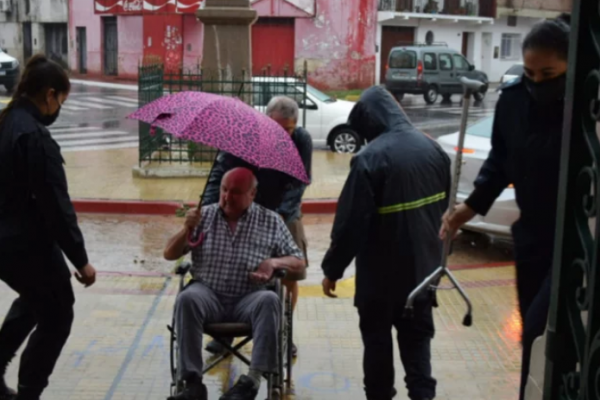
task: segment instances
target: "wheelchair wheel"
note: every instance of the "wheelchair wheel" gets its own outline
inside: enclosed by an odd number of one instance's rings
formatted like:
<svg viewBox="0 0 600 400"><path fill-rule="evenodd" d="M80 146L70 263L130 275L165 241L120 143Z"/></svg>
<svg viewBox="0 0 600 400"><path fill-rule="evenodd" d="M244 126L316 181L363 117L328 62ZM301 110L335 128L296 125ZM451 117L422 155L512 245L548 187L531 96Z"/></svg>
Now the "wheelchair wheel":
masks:
<svg viewBox="0 0 600 400"><path fill-rule="evenodd" d="M184 388L183 382L178 379L178 370L177 372L178 360L179 354L177 344L175 328L175 323L174 318L171 326L168 326L170 333L170 366L172 379L171 388L171 395L174 396L182 392Z"/></svg>
<svg viewBox="0 0 600 400"><path fill-rule="evenodd" d="M285 374L287 365L289 342L287 326L288 315L287 306L287 300L282 304L282 317L280 322L279 337L278 364L278 371L276 379L276 388L282 390L285 382ZM287 290L283 289L283 298L286 299L288 298Z"/></svg>
<svg viewBox="0 0 600 400"><path fill-rule="evenodd" d="M286 309L286 331L287 341L286 368L285 385L290 389L292 378L293 348L292 349L293 337L293 314L292 301L291 294L286 296L286 303L285 301Z"/></svg>

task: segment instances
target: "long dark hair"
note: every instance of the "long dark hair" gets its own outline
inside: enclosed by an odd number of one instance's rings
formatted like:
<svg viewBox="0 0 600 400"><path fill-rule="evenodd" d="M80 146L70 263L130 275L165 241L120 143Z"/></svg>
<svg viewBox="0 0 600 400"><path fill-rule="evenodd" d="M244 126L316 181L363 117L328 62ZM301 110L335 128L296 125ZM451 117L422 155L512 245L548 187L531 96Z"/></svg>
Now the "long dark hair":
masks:
<svg viewBox="0 0 600 400"><path fill-rule="evenodd" d="M539 23L534 26L523 42L522 49L524 53L527 50L543 50L555 52L561 60L568 60L570 32L570 14L563 13L554 20L547 20Z"/></svg>
<svg viewBox="0 0 600 400"><path fill-rule="evenodd" d="M10 111L14 107L16 102L23 97L35 98L43 94L49 89L54 89L57 93L70 93L71 85L67 73L60 65L53 61L48 59L45 55L40 54L34 56L28 61L26 65L19 83L9 103L0 113L0 125L4 118Z"/></svg>

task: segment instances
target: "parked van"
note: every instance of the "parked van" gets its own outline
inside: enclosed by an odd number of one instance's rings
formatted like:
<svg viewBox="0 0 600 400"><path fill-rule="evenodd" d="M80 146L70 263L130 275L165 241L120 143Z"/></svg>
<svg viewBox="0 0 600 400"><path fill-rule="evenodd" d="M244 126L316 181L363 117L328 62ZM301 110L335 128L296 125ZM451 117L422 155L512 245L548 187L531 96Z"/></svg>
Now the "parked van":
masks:
<svg viewBox="0 0 600 400"><path fill-rule="evenodd" d="M417 45L394 47L390 52L386 68L385 87L396 96L400 102L405 93L414 94L422 94L427 104L434 104L438 99L440 95L447 101L454 94L461 94L463 90L460 80L462 76L481 81L485 83L481 91L474 96L477 101L482 101L488 89L488 77L484 72L476 70L459 52L441 44Z"/></svg>

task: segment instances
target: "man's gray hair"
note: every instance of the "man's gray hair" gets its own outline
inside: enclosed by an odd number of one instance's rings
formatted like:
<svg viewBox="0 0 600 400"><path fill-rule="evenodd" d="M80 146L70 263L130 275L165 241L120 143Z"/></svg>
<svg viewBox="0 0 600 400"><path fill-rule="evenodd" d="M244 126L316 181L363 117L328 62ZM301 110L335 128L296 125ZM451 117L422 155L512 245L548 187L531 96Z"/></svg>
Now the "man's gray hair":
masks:
<svg viewBox="0 0 600 400"><path fill-rule="evenodd" d="M281 117L287 119L292 119L296 121L298 120L299 109L297 102L293 99L289 97L285 96L274 96L269 102L267 106L266 114L271 117L275 112Z"/></svg>

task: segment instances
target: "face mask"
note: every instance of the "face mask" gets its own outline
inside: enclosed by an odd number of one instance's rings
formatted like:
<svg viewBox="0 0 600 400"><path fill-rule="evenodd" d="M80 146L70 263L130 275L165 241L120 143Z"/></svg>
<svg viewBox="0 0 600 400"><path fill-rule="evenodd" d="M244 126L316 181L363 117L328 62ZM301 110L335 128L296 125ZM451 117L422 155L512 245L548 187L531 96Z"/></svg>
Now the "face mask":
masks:
<svg viewBox="0 0 600 400"><path fill-rule="evenodd" d="M55 122L58 118L59 117L62 106L62 104L59 104L59 107L56 112L50 115L46 115L42 116L42 124L46 126L49 126L55 123ZM58 103L58 98L57 101Z"/></svg>
<svg viewBox="0 0 600 400"><path fill-rule="evenodd" d="M523 76L525 85L531 96L536 102L545 103L551 102L564 99L566 91L566 73L552 79L539 82L534 82L525 75Z"/></svg>

